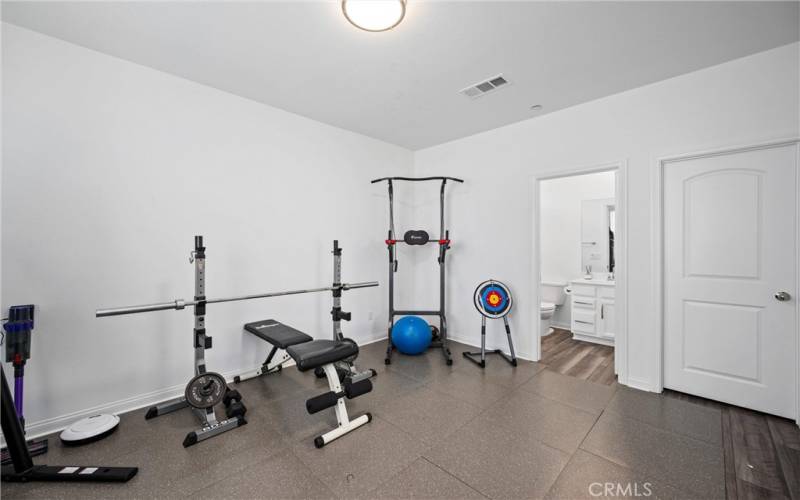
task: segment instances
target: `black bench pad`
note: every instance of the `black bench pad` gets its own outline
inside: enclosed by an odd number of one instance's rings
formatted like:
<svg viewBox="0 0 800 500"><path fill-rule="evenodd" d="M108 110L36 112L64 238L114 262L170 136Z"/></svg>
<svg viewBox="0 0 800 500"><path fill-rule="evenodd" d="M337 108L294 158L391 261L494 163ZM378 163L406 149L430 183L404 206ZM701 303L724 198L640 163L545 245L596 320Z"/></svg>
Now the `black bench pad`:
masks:
<svg viewBox="0 0 800 500"><path fill-rule="evenodd" d="M244 329L269 343L281 349L285 349L288 347L296 344L307 343L314 339L306 334L272 319L269 319L245 324Z"/></svg>
<svg viewBox="0 0 800 500"><path fill-rule="evenodd" d="M356 344L352 342L337 341L331 340L312 340L314 341L293 345L285 350L295 361L299 370L304 371L310 370L331 363L336 362L357 354L359 350Z"/></svg>

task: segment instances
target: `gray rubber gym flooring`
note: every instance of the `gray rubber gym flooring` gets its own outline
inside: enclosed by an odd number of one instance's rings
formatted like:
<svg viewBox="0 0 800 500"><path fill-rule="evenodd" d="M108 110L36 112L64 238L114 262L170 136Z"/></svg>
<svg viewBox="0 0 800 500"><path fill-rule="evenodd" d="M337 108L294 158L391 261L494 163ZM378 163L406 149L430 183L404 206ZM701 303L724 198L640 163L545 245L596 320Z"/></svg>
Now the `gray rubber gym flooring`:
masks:
<svg viewBox="0 0 800 500"><path fill-rule="evenodd" d="M524 362L514 370L502 360L491 357L485 372L460 357L466 346L451 343L456 364L446 367L438 350L419 357L396 356L388 368L383 362L384 341L363 347L358 366L376 368L375 391L348 403L351 415L370 410L374 421L318 451L311 438L336 422L332 410L308 416L304 400L323 391L324 381L292 368L238 385L248 408L247 425L184 450L180 443L196 422L188 410L145 421L143 409L123 416L120 429L108 439L80 448L64 448L52 437L53 450L35 462L55 464L74 463L140 466L138 477L123 485L57 484L2 484L2 498L224 498L595 498L610 484L615 497L649 493L654 498L725 498L726 492L722 406L594 383L556 373L539 364ZM786 491L793 499L797 491Z"/></svg>

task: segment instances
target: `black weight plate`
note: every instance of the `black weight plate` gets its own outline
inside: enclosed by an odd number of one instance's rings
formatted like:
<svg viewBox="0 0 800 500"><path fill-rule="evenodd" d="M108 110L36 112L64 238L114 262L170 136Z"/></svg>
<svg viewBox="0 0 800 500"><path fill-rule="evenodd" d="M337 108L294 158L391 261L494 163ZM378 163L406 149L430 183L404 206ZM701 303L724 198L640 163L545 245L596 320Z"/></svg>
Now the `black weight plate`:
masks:
<svg viewBox="0 0 800 500"><path fill-rule="evenodd" d="M222 402L226 392L227 386L225 380L220 374L212 372L208 372L196 376L190 380L186 387L185 394L185 398L188 404L194 408L203 409L210 408Z"/></svg>

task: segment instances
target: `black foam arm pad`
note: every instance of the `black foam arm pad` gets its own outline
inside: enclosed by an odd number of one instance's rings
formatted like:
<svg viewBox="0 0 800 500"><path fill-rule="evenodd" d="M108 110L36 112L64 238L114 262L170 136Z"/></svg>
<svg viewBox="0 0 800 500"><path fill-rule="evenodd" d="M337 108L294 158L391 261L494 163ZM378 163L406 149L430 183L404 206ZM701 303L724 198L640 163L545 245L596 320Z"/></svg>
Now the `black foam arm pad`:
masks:
<svg viewBox="0 0 800 500"><path fill-rule="evenodd" d="M404 235L404 242L409 245L422 245L427 244L430 240L429 234L423 230L408 230Z"/></svg>
<svg viewBox="0 0 800 500"><path fill-rule="evenodd" d="M354 383L345 383L345 393L348 399L352 399L365 394L371 392L373 387L371 382L368 378Z"/></svg>

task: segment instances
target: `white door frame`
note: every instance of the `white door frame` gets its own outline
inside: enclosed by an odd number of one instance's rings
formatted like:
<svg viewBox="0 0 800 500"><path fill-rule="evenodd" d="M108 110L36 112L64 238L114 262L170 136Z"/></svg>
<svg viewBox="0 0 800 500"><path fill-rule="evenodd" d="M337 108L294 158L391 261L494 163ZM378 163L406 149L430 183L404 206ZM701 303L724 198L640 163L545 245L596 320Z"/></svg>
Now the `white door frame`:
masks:
<svg viewBox="0 0 800 500"><path fill-rule="evenodd" d="M616 278L615 303L617 310L617 322L615 336L615 358L618 370L618 383L628 385L628 336L627 332L628 276L628 228L627 159L605 163L565 169L534 175L532 179L533 195L532 216L532 291L531 298L532 331L534 335L532 359L538 362L541 358L540 306L541 260L540 231L541 210L540 201L540 181L586 174L613 171L617 172L615 189L617 233L615 237L615 274Z"/></svg>
<svg viewBox="0 0 800 500"><path fill-rule="evenodd" d="M663 203L664 191L664 171L668 164L691 159L711 157L794 145L796 149L797 162L800 166L800 138L792 138L740 146L733 146L667 156L655 159L651 172L652 191L651 230L651 242L653 253L652 277L654 306L653 325L655 350L653 360L656 378L653 392L664 392L664 297L665 293L663 273L664 259L664 207ZM795 322L797 329L795 337L795 351L796 357L794 382L796 395L795 410L795 421L800 424L800 303L796 289L793 298L795 302ZM795 240L796 267L797 277L794 285L800 290L800 230ZM800 221L800 195L795 208L795 221ZM800 194L800 170L796 176L797 190Z"/></svg>

